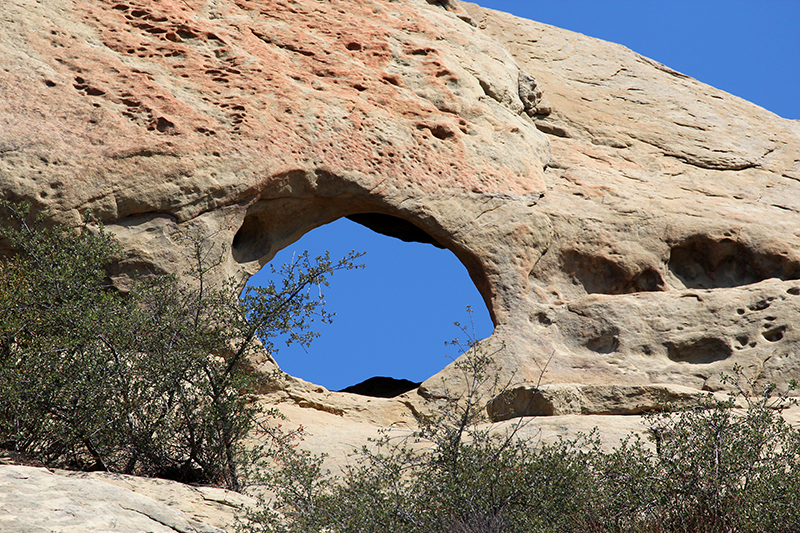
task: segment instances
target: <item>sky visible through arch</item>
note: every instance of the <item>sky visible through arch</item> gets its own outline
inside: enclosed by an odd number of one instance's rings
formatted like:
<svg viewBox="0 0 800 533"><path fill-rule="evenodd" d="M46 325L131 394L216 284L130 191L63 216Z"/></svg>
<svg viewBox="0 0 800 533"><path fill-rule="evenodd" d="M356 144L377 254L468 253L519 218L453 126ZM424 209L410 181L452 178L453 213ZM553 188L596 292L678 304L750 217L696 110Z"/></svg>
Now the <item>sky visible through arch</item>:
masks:
<svg viewBox="0 0 800 533"><path fill-rule="evenodd" d="M464 268L451 252L426 244L408 243L377 234L344 218L313 231L279 253L272 264L290 261L293 254L308 250L314 256L330 251L332 259L345 256L350 250L366 251L364 270L336 273L325 293L328 309L337 314L332 325L318 325L321 335L307 351L276 342L278 361L284 371L335 391L377 375L423 381L447 365L458 351L444 342L463 335L452 324L469 320L465 307L472 306L476 335L486 337L494 329L482 300ZM483 6L621 44L703 82L753 102L785 118L800 119L800 1L796 0L546 0L481 0ZM250 279L250 284L267 284L268 268Z"/></svg>

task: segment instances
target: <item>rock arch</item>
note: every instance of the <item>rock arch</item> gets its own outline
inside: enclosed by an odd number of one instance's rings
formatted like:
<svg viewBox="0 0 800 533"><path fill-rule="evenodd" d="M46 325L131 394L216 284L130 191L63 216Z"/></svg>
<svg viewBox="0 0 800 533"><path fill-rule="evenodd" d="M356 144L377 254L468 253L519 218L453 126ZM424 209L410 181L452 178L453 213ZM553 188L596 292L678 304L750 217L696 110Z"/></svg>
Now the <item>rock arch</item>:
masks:
<svg viewBox="0 0 800 533"><path fill-rule="evenodd" d="M406 242L384 233L398 234L397 219L388 220L392 225L391 232L386 225L388 217L380 216L385 232L381 233L344 218L314 229L276 254L270 262L275 268L294 259L297 254L306 251L313 257L328 252L334 261L354 250L367 252L358 262L367 265L364 270L336 273L328 286L322 288L328 310L337 314L332 324L312 324L312 329L322 335L306 348L296 345L286 346L277 341L275 360L285 372L333 390L340 390L373 377L407 379L420 382L442 370L459 351L443 343L458 336L464 341L464 334L453 326L453 320L469 324L465 306L473 307L474 335L480 337L490 336L494 328L479 294L463 266L450 251L419 241L431 239L423 234L410 239L408 233L420 234L420 230L401 224ZM269 266L265 266L247 282L262 286L272 281L280 284L280 276L271 274Z"/></svg>
<svg viewBox="0 0 800 533"><path fill-rule="evenodd" d="M261 197L248 203L237 218L241 220L230 238L231 262L252 272L270 261L278 251L318 227L344 217L382 234L410 242L428 243L453 253L465 267L484 301L495 324L509 317L509 307L504 300L509 294L497 291L497 279L502 277L519 278L502 284L507 287L525 280L523 269L518 272L511 272L505 268L512 256L499 246L501 239L540 238L547 237L547 221L534 216L534 220L545 228L520 223L510 229L498 219L495 211L508 209L508 200L514 197L487 198L483 195L457 194L405 199L397 204L381 198L325 197ZM537 241L530 254L533 261L541 244ZM515 203L527 202L534 204L536 199L521 197ZM486 257L487 247L493 257ZM524 258L516 257L517 262Z"/></svg>
<svg viewBox="0 0 800 533"><path fill-rule="evenodd" d="M132 270L182 272L185 258L174 237L185 230L215 242L226 253L219 277L253 274L281 247L320 225L346 215L402 235L415 228L455 254L468 270L497 327L491 341L506 345L497 363L518 381L537 380L539 365L554 353L550 381L566 383L677 383L709 388L721 387L711 378L735 363L753 368L763 379L784 383L800 374L797 285L800 272L798 126L620 47L462 3L460 15L420 1L352 3L346 14L333 3L274 4L268 14L243 10L241 3L219 0L212 11L193 3L151 3L143 10L124 0L114 10L98 0L31 2L0 1L0 21L25 20L25 25L2 24L0 79L0 197L27 201L56 220L77 226L88 209L118 236L127 252L113 278L121 286ZM773 302L768 310L749 310L740 299Z"/></svg>

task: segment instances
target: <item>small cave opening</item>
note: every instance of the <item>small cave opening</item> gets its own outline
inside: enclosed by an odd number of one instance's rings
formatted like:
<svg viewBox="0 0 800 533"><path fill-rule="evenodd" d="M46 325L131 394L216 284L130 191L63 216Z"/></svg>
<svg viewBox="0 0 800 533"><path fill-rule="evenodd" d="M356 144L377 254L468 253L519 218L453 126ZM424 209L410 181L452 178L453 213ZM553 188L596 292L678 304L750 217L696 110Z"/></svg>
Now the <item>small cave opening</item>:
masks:
<svg viewBox="0 0 800 533"><path fill-rule="evenodd" d="M299 240L279 251L270 262L276 268L306 250L312 258L329 252L332 260L337 260L353 250L366 252L357 262L365 264L365 269L334 272L328 287L321 287L327 310L336 314L332 324L311 323L312 327L320 336L307 348L275 342L275 358L282 370L289 374L332 390L377 397L393 397L413 389L446 366L458 355L457 348L445 344L458 336L464 342L464 333L454 326L454 322L473 324L475 338L486 338L494 328L485 304L464 266L455 255L414 224L390 215L367 213L347 216L308 232ZM257 219L248 217L240 230L242 237L233 243L233 254L253 260L271 245ZM249 279L248 286L264 286L278 280L267 265Z"/></svg>
<svg viewBox="0 0 800 533"><path fill-rule="evenodd" d="M258 215L254 214L246 217L233 239L231 250L234 259L239 263L244 263L257 260L265 251L270 249L270 242L269 235L262 230L264 224Z"/></svg>
<svg viewBox="0 0 800 533"><path fill-rule="evenodd" d="M574 279L581 285L588 294L607 294L616 295L640 292L653 292L666 290L666 284L660 273L655 268L649 267L633 271L629 268L606 257L581 252L574 250L564 252L561 259L564 271L571 274Z"/></svg>
<svg viewBox="0 0 800 533"><path fill-rule="evenodd" d="M672 247L668 264L668 268L687 288L698 289L727 288L741 286L759 282L771 278L790 280L800 278L800 264L780 254L768 253L752 249L746 244L729 239L716 240L704 235L691 237L682 243Z"/></svg>

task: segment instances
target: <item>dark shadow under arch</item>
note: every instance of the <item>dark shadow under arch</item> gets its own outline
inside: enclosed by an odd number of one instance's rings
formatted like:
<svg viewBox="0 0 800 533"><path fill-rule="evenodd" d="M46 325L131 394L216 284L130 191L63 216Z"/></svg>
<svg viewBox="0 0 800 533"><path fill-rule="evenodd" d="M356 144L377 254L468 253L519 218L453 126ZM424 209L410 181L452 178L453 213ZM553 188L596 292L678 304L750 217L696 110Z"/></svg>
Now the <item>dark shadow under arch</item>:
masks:
<svg viewBox="0 0 800 533"><path fill-rule="evenodd" d="M417 242L430 244L441 249L445 249L445 247L424 231L412 223L394 216L377 213L364 213L346 216L346 218L364 226L378 233L391 237L393 237L405 242Z"/></svg>

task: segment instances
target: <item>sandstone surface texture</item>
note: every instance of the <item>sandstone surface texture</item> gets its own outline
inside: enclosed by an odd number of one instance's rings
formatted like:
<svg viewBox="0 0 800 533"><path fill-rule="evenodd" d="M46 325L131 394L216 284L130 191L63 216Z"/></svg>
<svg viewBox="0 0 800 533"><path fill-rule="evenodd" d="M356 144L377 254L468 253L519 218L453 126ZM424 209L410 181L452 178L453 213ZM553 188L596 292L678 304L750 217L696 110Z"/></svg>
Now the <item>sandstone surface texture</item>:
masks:
<svg viewBox="0 0 800 533"><path fill-rule="evenodd" d="M635 415L668 399L685 402L703 391L724 392L719 376L737 365L760 383L775 382L784 388L800 371L800 124L706 85L621 46L465 3L412 0L5 0L0 3L0 198L27 201L59 222L78 225L90 211L118 237L128 253L111 274L122 290L133 272L182 272L187 266L180 235L191 234L217 244L225 257L216 279L254 274L280 250L315 228L345 216L389 236L432 243L457 255L482 295L497 328L483 344L513 387L492 413L500 421L536 415L531 431L550 437L599 425L616 436L641 427ZM336 393L289 376L262 398L308 429L307 447L330 453L332 466L381 428L408 431L416 413L461 385L461 374L451 365L413 390L391 400ZM56 479L50 473L0 467L5 501L13 481Z"/></svg>
<svg viewBox="0 0 800 533"><path fill-rule="evenodd" d="M7 465L0 468L0 531L18 533L40 533L44 532L81 533L105 531L119 533L225 533L235 526L235 511L251 503L247 497L221 489L192 487L175 482L101 473L79 473L49 470L29 466Z"/></svg>
<svg viewBox="0 0 800 533"><path fill-rule="evenodd" d="M480 28L506 46L520 66L537 80L552 112L533 116L539 130L548 133L553 156L545 171L546 193L535 209L549 220L551 232L540 259L527 274L528 289L507 322L509 346L518 342L527 348L510 350L510 357L554 354L544 381L628 385L671 383L707 390L720 390L719 374L738 364L761 381L782 383L797 375L800 351L797 326L800 309L800 122L783 119L755 105L715 89L618 45L463 3Z"/></svg>

